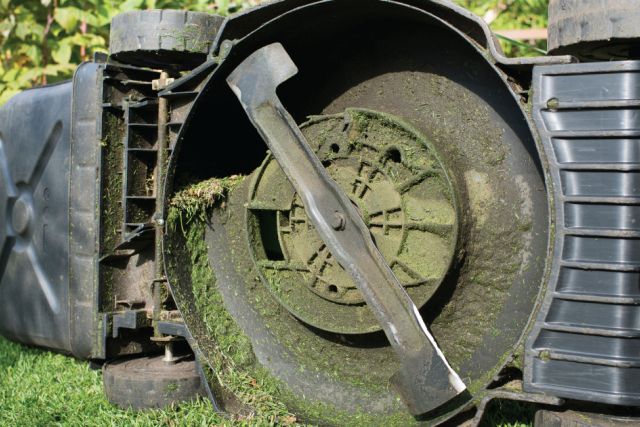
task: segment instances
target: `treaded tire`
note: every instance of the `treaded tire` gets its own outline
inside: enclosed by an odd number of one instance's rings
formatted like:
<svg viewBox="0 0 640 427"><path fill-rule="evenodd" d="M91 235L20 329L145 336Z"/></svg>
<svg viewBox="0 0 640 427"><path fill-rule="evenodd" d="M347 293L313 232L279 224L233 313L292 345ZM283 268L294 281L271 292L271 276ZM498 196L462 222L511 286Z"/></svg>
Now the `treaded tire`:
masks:
<svg viewBox="0 0 640 427"><path fill-rule="evenodd" d="M206 13L175 10L145 10L127 12L117 15L112 19L110 33L110 55L119 62L140 66L146 66L156 68L164 68L191 69L204 61L211 45L224 18L220 16Z"/></svg>
<svg viewBox="0 0 640 427"><path fill-rule="evenodd" d="M550 54L571 54L582 59L593 60L626 59L640 58L640 5L638 0L550 0L549 7L548 46Z"/></svg>
<svg viewBox="0 0 640 427"><path fill-rule="evenodd" d="M165 363L162 356L142 357L116 360L106 363L103 367L103 378L105 394L110 402L124 409L141 409L162 408L172 404L191 400L204 395L204 391L195 361L184 361L173 364Z"/></svg>
<svg viewBox="0 0 640 427"><path fill-rule="evenodd" d="M541 410L536 411L534 423L534 427L590 427L595 426L618 427L626 427L637 426L640 419L636 417L621 415L602 413L582 412L570 409L565 411Z"/></svg>

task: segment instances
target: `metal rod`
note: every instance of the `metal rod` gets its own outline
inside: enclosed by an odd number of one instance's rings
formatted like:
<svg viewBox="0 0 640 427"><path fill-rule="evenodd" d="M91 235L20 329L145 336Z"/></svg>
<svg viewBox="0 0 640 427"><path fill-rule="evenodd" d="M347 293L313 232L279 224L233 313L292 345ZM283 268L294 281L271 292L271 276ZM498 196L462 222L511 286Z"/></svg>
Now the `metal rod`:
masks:
<svg viewBox="0 0 640 427"><path fill-rule="evenodd" d="M155 278L152 284L153 308L154 334L159 335L157 331L157 321L159 320L161 309L161 291L165 281L164 274L162 247L162 242L164 231L164 211L162 203L163 197L163 186L164 170L166 161L167 139L168 105L168 99L160 97L158 101L158 121L157 126L158 130L157 137L157 160L154 173L155 187L155 197L156 203L154 215L155 229L155 252L154 256ZM169 77L168 72L162 71L158 83L158 87L164 87Z"/></svg>

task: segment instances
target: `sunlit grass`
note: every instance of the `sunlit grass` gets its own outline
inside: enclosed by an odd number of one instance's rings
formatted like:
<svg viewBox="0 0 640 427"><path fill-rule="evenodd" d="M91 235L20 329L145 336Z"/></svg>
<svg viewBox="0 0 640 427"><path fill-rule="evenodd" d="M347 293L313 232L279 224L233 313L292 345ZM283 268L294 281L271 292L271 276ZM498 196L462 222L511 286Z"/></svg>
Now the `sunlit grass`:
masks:
<svg viewBox="0 0 640 427"><path fill-rule="evenodd" d="M101 371L90 370L88 363L78 361L66 356L23 346L0 337L0 426L186 426L205 426L242 425L242 422L233 423L214 412L210 403L202 400L163 410L143 411L125 411L112 406L106 399L103 392Z"/></svg>
<svg viewBox="0 0 640 427"><path fill-rule="evenodd" d="M90 369L87 363L75 360L66 356L20 345L0 337L0 426L171 426L267 426L268 414L260 414L252 419L232 421L216 413L208 402L201 400L162 410L136 411L125 411L112 406L106 399L103 392L101 372ZM534 408L510 402L498 402L492 406L483 423L487 426L523 427L532 425Z"/></svg>

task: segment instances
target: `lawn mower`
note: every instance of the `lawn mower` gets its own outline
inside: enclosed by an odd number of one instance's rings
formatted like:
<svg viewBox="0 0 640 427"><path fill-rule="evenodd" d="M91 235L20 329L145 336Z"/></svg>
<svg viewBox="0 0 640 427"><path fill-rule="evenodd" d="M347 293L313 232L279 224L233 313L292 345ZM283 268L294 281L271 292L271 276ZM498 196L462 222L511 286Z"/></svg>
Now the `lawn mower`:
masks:
<svg viewBox="0 0 640 427"><path fill-rule="evenodd" d="M635 0L550 0L547 56L507 58L484 20L447 0L283 0L265 3L229 17L175 10L130 11L114 17L111 25L110 50L79 66L70 81L23 91L0 108L0 332L10 339L64 353L102 367L108 400L124 408L157 408L203 395L230 418L249 420L266 409L280 411L271 424L366 425L477 425L493 401L521 401L536 407L536 426L637 425L640 392L640 7Z"/></svg>

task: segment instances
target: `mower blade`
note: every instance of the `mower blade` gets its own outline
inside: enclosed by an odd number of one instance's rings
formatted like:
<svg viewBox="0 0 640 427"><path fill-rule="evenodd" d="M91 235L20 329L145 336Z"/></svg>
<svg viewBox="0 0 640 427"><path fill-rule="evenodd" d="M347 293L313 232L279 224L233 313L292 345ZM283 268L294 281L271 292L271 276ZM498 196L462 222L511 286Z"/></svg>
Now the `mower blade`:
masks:
<svg viewBox="0 0 640 427"><path fill-rule="evenodd" d="M466 390L464 383L448 363L422 320L417 308L378 250L358 210L330 176L308 144L296 123L277 97L276 90L280 84L297 74L298 69L280 43L275 43L259 49L242 62L226 80L238 98L248 116L303 201L307 214L332 255L351 276L384 331L401 362L401 369L393 376L392 381L413 415L420 415L434 410Z"/></svg>

